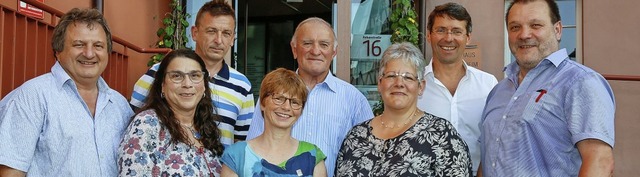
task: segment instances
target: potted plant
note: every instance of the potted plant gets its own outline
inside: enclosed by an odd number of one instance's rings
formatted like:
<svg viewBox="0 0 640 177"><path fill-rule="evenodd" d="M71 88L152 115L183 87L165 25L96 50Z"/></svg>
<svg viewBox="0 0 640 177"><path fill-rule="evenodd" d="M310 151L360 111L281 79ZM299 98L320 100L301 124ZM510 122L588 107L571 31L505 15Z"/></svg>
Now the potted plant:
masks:
<svg viewBox="0 0 640 177"><path fill-rule="evenodd" d="M161 20L164 26L159 28L156 33L159 39L154 46L160 48L169 48L174 50L177 49L187 48L186 45L188 40L186 32L189 26L189 24L186 19L191 16L183 11L185 11L183 4L184 0L172 0L170 4L171 12L166 13L164 18ZM165 54L154 54L146 65L150 66L161 61Z"/></svg>

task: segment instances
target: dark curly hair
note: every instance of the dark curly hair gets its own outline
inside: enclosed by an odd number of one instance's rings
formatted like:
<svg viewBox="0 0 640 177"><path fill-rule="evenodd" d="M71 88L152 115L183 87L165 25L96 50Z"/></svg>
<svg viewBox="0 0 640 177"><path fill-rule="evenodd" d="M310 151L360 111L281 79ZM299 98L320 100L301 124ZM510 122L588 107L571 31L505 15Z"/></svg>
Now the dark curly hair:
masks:
<svg viewBox="0 0 640 177"><path fill-rule="evenodd" d="M168 66L175 58L182 57L194 60L200 65L201 69L204 73L204 78L203 83L205 88L204 97L197 103L194 120L194 127L202 136L201 142L205 148L211 150L215 155L220 156L223 151L223 146L220 141L221 134L216 122L221 120L216 113L212 102L211 93L209 85L210 80L209 74L206 69L204 61L193 51L188 49L179 49L171 52L164 57L158 69L155 74L155 78L150 88L148 96L145 101L145 106L140 109L140 112L144 110L154 109L159 119L169 132L171 136L171 143L175 143L182 142L188 144L188 135L182 130L180 122L175 118L172 110L166 100L161 96L162 92L162 86L165 79L166 71Z"/></svg>

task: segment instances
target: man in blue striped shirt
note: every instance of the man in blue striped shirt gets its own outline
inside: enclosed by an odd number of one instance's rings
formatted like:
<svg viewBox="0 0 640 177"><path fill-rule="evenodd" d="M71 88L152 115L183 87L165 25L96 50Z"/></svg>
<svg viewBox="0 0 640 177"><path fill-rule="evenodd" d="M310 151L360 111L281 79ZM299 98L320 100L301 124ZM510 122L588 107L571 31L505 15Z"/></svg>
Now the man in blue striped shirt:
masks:
<svg viewBox="0 0 640 177"><path fill-rule="evenodd" d="M333 76L329 69L332 61L336 54L336 36L330 25L322 19L313 17L303 21L298 25L290 43L294 57L299 65L297 72L310 91L305 105L302 114L292 129L292 136L297 139L315 144L324 152L327 157L325 161L328 177L333 176L337 154L346 135L353 126L366 120L373 118L373 113L365 97L352 85ZM252 139L263 133L264 127L264 118L258 110L254 115L247 138Z"/></svg>
<svg viewBox="0 0 640 177"><path fill-rule="evenodd" d="M233 43L235 30L235 14L233 9L223 0L215 0L206 3L200 8L196 17L196 24L191 29L193 39L196 43L196 47L195 51L204 61L207 66L207 71L213 76L209 84L212 94L212 100L215 106L216 112L220 117L221 121L218 125L222 135L221 142L225 147L232 144L236 141L245 140L254 109L254 101L250 83L246 76L227 65L224 61L224 57L228 52ZM154 79L155 73L159 66L159 63L150 68L135 84L130 103L136 109L142 107L151 85Z"/></svg>
<svg viewBox="0 0 640 177"><path fill-rule="evenodd" d="M497 84L489 94L480 126L482 132L480 138L482 153L482 175L491 177L514 176L563 177L576 176L611 176L613 171L614 122L615 102L611 87L601 75L589 68L570 60L565 49L559 49L562 29L558 7L554 0L515 0L507 10L506 21L510 50L517 60L505 67L506 78Z"/></svg>
<svg viewBox="0 0 640 177"><path fill-rule="evenodd" d="M116 161L116 153L124 131L133 112L122 95L108 87L106 83L100 76L105 69L112 49L111 35L105 20L97 9L81 9L74 8L63 16L53 32L52 47L57 61L49 73L37 77L28 81L7 95L0 103L0 176L81 176L108 177L117 176L118 168Z"/></svg>

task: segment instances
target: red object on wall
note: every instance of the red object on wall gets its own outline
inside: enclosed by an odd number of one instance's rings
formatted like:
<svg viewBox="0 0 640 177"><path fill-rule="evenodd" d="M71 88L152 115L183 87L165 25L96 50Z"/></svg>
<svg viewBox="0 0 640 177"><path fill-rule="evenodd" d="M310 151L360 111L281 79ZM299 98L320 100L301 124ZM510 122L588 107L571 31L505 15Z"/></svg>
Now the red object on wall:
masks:
<svg viewBox="0 0 640 177"><path fill-rule="evenodd" d="M28 16L31 17L39 19L43 19L44 18L44 14L43 10L37 8L20 0L18 0L18 12L23 13ZM43 3L44 3L44 0L36 0Z"/></svg>

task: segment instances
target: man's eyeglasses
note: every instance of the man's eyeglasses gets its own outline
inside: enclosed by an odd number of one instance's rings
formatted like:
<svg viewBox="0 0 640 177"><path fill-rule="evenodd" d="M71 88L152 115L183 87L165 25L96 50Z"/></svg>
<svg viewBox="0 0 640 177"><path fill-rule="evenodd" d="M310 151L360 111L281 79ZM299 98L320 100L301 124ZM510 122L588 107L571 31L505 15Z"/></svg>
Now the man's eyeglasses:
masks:
<svg viewBox="0 0 640 177"><path fill-rule="evenodd" d="M465 32L463 30L456 28L449 30L446 28L440 27L442 28L438 28L433 31L435 33L438 35L443 36L447 36L445 35L450 34L456 37L459 37L465 34Z"/></svg>
<svg viewBox="0 0 640 177"><path fill-rule="evenodd" d="M201 71L194 71L187 73L186 73L179 71L170 71L166 73L167 76L172 82L177 83L182 83L187 76L189 77L192 82L197 84L204 80L204 77L205 73Z"/></svg>
<svg viewBox="0 0 640 177"><path fill-rule="evenodd" d="M290 107L295 110L301 109L303 105L302 101L299 100L294 98L288 98L282 95L271 94L271 99L274 104L279 105L283 105L288 99L289 101Z"/></svg>
<svg viewBox="0 0 640 177"><path fill-rule="evenodd" d="M381 77L382 80L392 81L399 77L405 82L417 82L419 79L416 75L408 72L403 73L399 73L394 71L390 71L392 72L383 73Z"/></svg>

